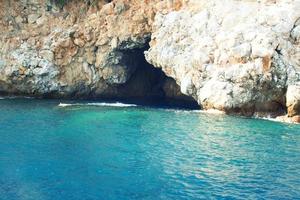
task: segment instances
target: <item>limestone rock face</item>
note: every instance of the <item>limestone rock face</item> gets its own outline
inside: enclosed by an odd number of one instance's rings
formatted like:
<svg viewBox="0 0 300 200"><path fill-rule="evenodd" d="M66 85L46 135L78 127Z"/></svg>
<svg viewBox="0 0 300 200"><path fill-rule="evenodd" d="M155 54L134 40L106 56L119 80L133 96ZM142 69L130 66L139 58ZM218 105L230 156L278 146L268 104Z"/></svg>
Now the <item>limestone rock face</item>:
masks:
<svg viewBox="0 0 300 200"><path fill-rule="evenodd" d="M300 48L300 0L159 0L124 0L70 1L64 6L54 4L52 0L28 0L12 1L0 0L0 93L21 94L39 96L62 97L129 97L141 96L161 91L145 90L150 84L136 76L148 77L147 81L160 82L162 91L168 97L181 97L183 93L195 99L202 108L223 110L228 113L239 113L245 115L279 115L288 110L288 116L296 118L299 114ZM165 79L154 77L153 69L148 69L141 67L148 64L143 61L143 50L148 62L171 78ZM174 79L181 89L173 85Z"/></svg>
<svg viewBox="0 0 300 200"><path fill-rule="evenodd" d="M0 92L17 94L64 97L74 97L95 96L100 97L113 96L124 93L119 85L126 84L139 66L134 52L144 49L150 38L154 17L157 12L167 13L176 7L176 1L170 4L159 0L148 1L132 0L117 0L113 1L101 0L91 2L87 1L67 1L66 5L56 4L50 0L40 0L12 1L0 0ZM129 90L126 95L136 95Z"/></svg>
<svg viewBox="0 0 300 200"><path fill-rule="evenodd" d="M286 105L288 109L288 115L289 117L293 117L297 115L300 115L300 83L298 83L294 85L289 85L288 88L286 96L287 100Z"/></svg>
<svg viewBox="0 0 300 200"><path fill-rule="evenodd" d="M246 115L270 113L278 114L285 106L286 89L291 85L300 80L300 42L299 38L300 20L300 0L280 1L249 1L219 0L209 1L195 0L189 2L185 7L178 11L174 11L167 14L157 14L155 20L150 48L146 55L148 62L161 69L169 76L174 78L181 87L182 92L195 98L204 109L217 109L232 113L240 113ZM300 91L293 89L289 91L298 98Z"/></svg>

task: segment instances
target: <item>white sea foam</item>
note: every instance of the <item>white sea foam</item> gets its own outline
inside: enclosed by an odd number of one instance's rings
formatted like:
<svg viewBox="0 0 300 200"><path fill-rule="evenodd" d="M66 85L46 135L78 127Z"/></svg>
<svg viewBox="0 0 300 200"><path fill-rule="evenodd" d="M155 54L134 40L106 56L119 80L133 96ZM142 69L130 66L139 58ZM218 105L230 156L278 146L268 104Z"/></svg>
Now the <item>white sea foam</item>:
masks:
<svg viewBox="0 0 300 200"><path fill-rule="evenodd" d="M34 97L22 96L2 96L1 95L0 100L9 99L34 99Z"/></svg>
<svg viewBox="0 0 300 200"><path fill-rule="evenodd" d="M279 118L272 118L264 117L260 119L262 119L276 122L287 122L283 120L282 120Z"/></svg>
<svg viewBox="0 0 300 200"><path fill-rule="evenodd" d="M209 109L207 110L199 110L199 112L213 114L226 114L224 113L226 112L215 109Z"/></svg>
<svg viewBox="0 0 300 200"><path fill-rule="evenodd" d="M80 106L101 106L106 107L104 106L109 107L135 107L138 105L134 104L128 104L117 102L115 103L77 103L71 104L65 103L61 103L57 106L61 107L65 107Z"/></svg>
<svg viewBox="0 0 300 200"><path fill-rule="evenodd" d="M266 120L276 122L282 123L293 124L298 124L294 122L293 122L291 117L290 119L287 115L283 115L275 117L268 116L264 117L261 117L257 115L254 115L253 118L258 119Z"/></svg>
<svg viewBox="0 0 300 200"><path fill-rule="evenodd" d="M168 109L171 111L180 112L195 113L201 113L216 114L225 114L223 113L225 112L214 109L202 110L180 110Z"/></svg>

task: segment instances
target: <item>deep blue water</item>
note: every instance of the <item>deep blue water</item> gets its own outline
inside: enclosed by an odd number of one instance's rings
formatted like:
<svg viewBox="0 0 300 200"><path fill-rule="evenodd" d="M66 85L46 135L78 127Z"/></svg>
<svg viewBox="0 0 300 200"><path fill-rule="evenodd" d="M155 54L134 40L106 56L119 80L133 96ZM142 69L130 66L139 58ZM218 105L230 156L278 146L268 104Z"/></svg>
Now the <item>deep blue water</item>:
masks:
<svg viewBox="0 0 300 200"><path fill-rule="evenodd" d="M102 199L113 200L142 199L156 200L165 199L300 199L300 126L255 119L250 119L177 110L142 107L126 107L82 106L58 107L58 101L11 99L9 100L0 100L0 200L95 200Z"/></svg>

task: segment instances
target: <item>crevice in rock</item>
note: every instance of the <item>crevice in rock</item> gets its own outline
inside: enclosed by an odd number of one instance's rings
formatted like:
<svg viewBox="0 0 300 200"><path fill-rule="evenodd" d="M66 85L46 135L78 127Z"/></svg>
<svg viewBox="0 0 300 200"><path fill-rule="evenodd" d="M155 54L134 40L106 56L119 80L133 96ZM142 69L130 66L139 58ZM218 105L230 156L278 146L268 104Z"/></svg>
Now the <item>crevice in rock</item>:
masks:
<svg viewBox="0 0 300 200"><path fill-rule="evenodd" d="M275 49L276 53L281 56L283 55L279 45L277 45L277 47Z"/></svg>

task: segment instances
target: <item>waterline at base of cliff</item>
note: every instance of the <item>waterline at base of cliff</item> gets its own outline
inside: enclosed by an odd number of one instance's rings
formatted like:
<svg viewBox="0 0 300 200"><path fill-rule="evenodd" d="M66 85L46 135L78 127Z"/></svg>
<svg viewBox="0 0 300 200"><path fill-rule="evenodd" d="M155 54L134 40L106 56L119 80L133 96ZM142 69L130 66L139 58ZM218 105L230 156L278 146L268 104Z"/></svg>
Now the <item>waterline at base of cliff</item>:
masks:
<svg viewBox="0 0 300 200"><path fill-rule="evenodd" d="M0 6L0 93L25 95L49 98L147 98L168 98L195 103L205 110L215 109L238 115L253 116L258 113L262 116L270 115L273 117L287 114L289 120L300 123L300 0L238 0L170 0L132 1L122 0L75 1L29 0L27 1L4 1Z"/></svg>

